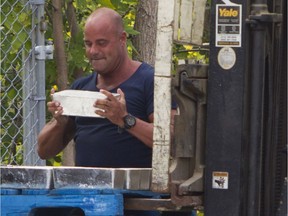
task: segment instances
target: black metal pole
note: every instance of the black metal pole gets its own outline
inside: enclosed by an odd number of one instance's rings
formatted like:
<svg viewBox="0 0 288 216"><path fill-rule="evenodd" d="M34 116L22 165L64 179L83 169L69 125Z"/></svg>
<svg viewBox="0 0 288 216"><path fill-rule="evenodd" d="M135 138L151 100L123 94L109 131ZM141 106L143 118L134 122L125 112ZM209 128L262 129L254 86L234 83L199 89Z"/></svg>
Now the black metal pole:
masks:
<svg viewBox="0 0 288 216"><path fill-rule="evenodd" d="M251 74L251 89L250 108L250 112L249 157L249 165L248 188L247 211L247 216L256 216L260 215L261 199L261 188L262 162L263 140L263 116L264 90L265 64L265 57L266 53L265 46L265 25L259 20L252 20L251 29L251 35L252 41L251 46L252 58L251 62L252 64L250 72ZM251 6L251 15L254 16L260 15L267 12L267 5L265 0L254 0Z"/></svg>

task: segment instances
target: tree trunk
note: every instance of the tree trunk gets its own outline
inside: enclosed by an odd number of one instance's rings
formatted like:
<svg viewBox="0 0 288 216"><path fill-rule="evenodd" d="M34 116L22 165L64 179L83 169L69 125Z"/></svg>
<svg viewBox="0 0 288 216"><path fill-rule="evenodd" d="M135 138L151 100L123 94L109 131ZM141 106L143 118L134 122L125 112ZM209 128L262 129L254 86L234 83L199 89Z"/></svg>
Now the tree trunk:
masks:
<svg viewBox="0 0 288 216"><path fill-rule="evenodd" d="M65 48L63 32L63 22L62 7L63 1L57 0L52 0L53 12L52 20L53 24L53 35L54 39L55 55L55 59L58 77L57 80L58 89L63 90L67 88L68 78L68 70L67 61L65 53ZM74 164L74 148L73 141L71 141L64 150L63 153L62 165L67 166L73 166Z"/></svg>
<svg viewBox="0 0 288 216"><path fill-rule="evenodd" d="M133 52L133 59L141 61L144 61L150 65L154 66L155 62L155 55L156 39L157 21L158 1L152 0L139 0L136 11L135 25L134 26L135 30L139 31L141 34L134 36L132 42L138 53Z"/></svg>
<svg viewBox="0 0 288 216"><path fill-rule="evenodd" d="M77 36L79 32L79 28L77 22L76 14L75 12L75 8L73 4L73 0L69 0L67 3L67 13L66 11L68 23L71 33L71 35L72 39L76 37Z"/></svg>
<svg viewBox="0 0 288 216"><path fill-rule="evenodd" d="M79 27L77 21L76 12L75 8L73 4L73 0L69 0L67 3L67 12L66 12L68 23L71 33L71 40L73 41L77 41L78 36L79 32ZM80 67L75 67L73 71L73 77L76 79L82 77L82 76L84 72L82 68Z"/></svg>
<svg viewBox="0 0 288 216"><path fill-rule="evenodd" d="M57 84L59 89L62 90L67 88L68 78L67 73L68 75L67 62L65 52L64 38L63 33L63 27L62 6L62 1L56 0L52 0L53 10L52 23L53 21L53 35L54 39L55 55L55 59L58 77L57 80Z"/></svg>

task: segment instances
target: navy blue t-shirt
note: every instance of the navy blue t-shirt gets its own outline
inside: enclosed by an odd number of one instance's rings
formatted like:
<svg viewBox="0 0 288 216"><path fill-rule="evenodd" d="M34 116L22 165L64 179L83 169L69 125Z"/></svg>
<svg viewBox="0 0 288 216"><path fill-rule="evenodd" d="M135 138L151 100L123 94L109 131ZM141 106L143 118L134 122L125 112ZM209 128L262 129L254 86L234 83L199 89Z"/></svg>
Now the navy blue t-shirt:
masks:
<svg viewBox="0 0 288 216"><path fill-rule="evenodd" d="M109 167L129 167L140 168L151 167L152 159L152 149L147 146L135 137L125 131L121 133L118 132L118 126L112 123L106 118L77 117L77 116L72 118L74 118L76 125L76 133L74 138L76 145L76 166ZM127 111L138 118L148 122L148 117L153 111L154 72L154 68L145 63L142 63L135 73L127 80L114 89L111 90L112 93L116 93L118 88L120 88L124 92L126 101ZM96 86L97 73L95 71L94 73L86 77L76 80L70 88L79 90L100 91Z"/></svg>

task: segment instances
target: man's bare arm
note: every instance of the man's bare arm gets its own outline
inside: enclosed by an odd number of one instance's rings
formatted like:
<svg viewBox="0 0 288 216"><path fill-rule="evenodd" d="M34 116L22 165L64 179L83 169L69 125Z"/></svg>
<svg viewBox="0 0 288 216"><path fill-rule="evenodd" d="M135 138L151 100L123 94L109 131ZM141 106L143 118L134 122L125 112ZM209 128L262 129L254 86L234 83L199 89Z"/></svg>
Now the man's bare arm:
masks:
<svg viewBox="0 0 288 216"><path fill-rule="evenodd" d="M73 137L75 132L75 128L74 121L70 118L66 116L61 116L62 120L63 121L58 121L53 118L50 122L46 124L38 136L38 154L41 159L48 159L53 157L63 150L67 145Z"/></svg>
<svg viewBox="0 0 288 216"><path fill-rule="evenodd" d="M135 127L132 128L127 131L136 137L140 140L146 145L151 148L153 147L153 126L154 118L152 113L149 117L149 123L148 123L137 118ZM171 135L173 138L174 131L173 133L174 125L174 117L177 111L175 110L171 110Z"/></svg>

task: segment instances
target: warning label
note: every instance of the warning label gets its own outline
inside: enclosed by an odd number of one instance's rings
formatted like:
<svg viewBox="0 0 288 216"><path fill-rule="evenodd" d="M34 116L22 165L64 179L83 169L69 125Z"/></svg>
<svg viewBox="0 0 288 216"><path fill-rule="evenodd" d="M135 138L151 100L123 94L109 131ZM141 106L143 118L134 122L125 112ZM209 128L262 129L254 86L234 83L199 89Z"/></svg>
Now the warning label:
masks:
<svg viewBox="0 0 288 216"><path fill-rule="evenodd" d="M228 172L213 172L212 175L212 188L217 189L228 189Z"/></svg>
<svg viewBox="0 0 288 216"><path fill-rule="evenodd" d="M234 47L241 47L241 36L242 14L242 5L233 5L220 4L216 5L216 37L216 46L219 47L227 46Z"/></svg>

